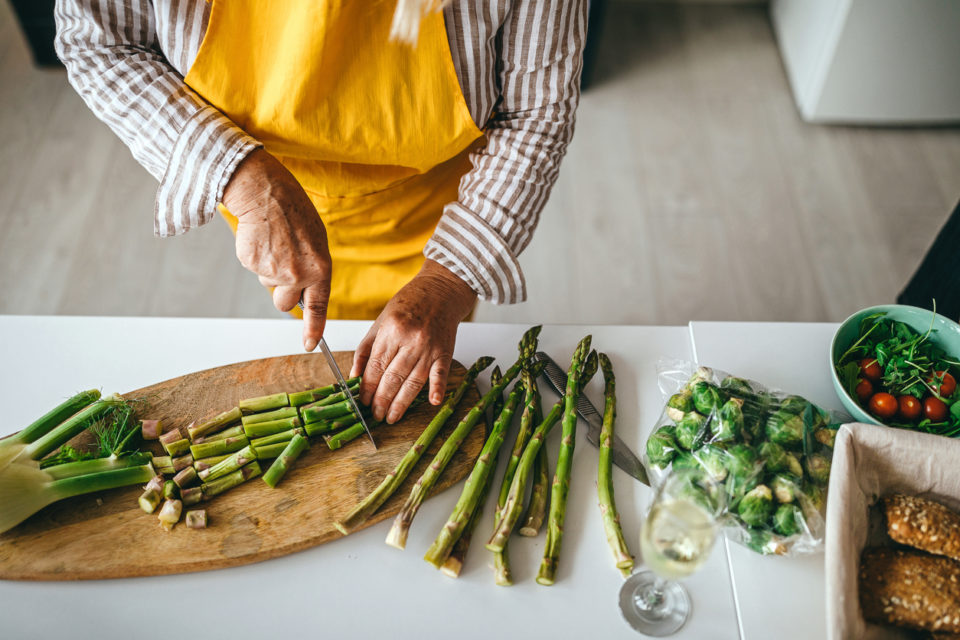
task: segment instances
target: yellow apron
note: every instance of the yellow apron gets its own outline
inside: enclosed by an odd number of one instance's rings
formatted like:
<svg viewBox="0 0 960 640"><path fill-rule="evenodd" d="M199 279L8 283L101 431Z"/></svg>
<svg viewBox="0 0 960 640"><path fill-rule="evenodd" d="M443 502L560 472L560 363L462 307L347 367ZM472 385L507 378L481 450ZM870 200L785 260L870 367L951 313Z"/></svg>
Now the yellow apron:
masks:
<svg viewBox="0 0 960 640"><path fill-rule="evenodd" d="M208 28L195 61L184 80L192 89L259 141L291 171L315 205L326 228L333 265L329 318L375 318L389 299L416 274L423 262L422 250L435 229L445 204L457 200L459 179L470 167L467 155L482 135L471 117L454 70L441 12L424 17L416 47L387 40L394 6L393 0L354 1L332 0L214 0ZM224 214L235 233L237 220Z"/></svg>

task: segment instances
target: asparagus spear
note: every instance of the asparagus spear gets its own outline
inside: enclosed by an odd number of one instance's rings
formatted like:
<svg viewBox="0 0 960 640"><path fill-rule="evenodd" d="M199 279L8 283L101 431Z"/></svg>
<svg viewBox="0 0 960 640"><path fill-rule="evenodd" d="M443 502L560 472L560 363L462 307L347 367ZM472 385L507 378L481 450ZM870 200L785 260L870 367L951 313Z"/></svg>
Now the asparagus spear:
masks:
<svg viewBox="0 0 960 640"><path fill-rule="evenodd" d="M501 394L504 388L514 379L536 350L537 340L541 327L536 326L526 332L521 340L519 347L520 354L516 362L508 369L500 383L493 387L467 415L449 436L422 475L414 485L405 503L396 517L386 539L387 544L402 549L404 548L410 525L420 506L455 453L497 394Z"/></svg>
<svg viewBox="0 0 960 640"><path fill-rule="evenodd" d="M255 449L259 446L263 446L289 442L295 434L307 435L304 427L296 427L278 433L250 440L250 444Z"/></svg>
<svg viewBox="0 0 960 640"><path fill-rule="evenodd" d="M574 354L569 372L564 402L564 415L562 423L562 439L551 492L551 501L547 526L547 535L542 562L536 580L540 585L552 585L555 580L555 574L561 547L566 509L566 503L572 466L572 459L574 451L577 416L576 404L581 390L580 380L581 370L590 348L591 335L582 339Z"/></svg>
<svg viewBox="0 0 960 640"><path fill-rule="evenodd" d="M199 444L203 442L209 442L224 439L228 437L234 437L245 434L244 428L242 424L238 424L236 425L216 432L206 436L199 436L193 440L193 444Z"/></svg>
<svg viewBox="0 0 960 640"><path fill-rule="evenodd" d="M336 450L340 448L345 444L363 435L365 431L361 422L355 422L345 429L331 435L324 435L323 437L327 445L330 450ZM373 421L368 425L372 428L378 426L382 423Z"/></svg>
<svg viewBox="0 0 960 640"><path fill-rule="evenodd" d="M250 440L245 436L237 436L214 441L202 443L190 446L190 451L195 460L232 453L238 451L248 445Z"/></svg>
<svg viewBox="0 0 960 640"><path fill-rule="evenodd" d="M237 421L241 420L242 413L239 407L235 407L218 415L207 421L197 424L191 425L187 428L190 440L194 440L198 437L212 433Z"/></svg>
<svg viewBox="0 0 960 640"><path fill-rule="evenodd" d="M243 426L243 432L249 438L261 438L283 432L302 425L302 420L298 417L280 419L249 424Z"/></svg>
<svg viewBox="0 0 960 640"><path fill-rule="evenodd" d="M612 478L612 457L611 444L613 439L616 411L615 378L611 362L606 354L599 353L599 362L605 380L605 401L603 421L600 437L600 445L597 486L600 509L607 541L613 553L617 567L625 577L629 577L634 564L633 558L629 552L623 535L615 502Z"/></svg>
<svg viewBox="0 0 960 640"><path fill-rule="evenodd" d="M333 393L315 402L311 405L317 407L330 405L347 399L347 395L342 390L335 393ZM359 389L359 383L356 384L348 385L348 389L351 395L356 399Z"/></svg>
<svg viewBox="0 0 960 640"><path fill-rule="evenodd" d="M245 447L212 466L201 471L197 474L202 481L208 482L224 476L239 469L257 458L257 454L255 450L250 444Z"/></svg>
<svg viewBox="0 0 960 640"><path fill-rule="evenodd" d="M400 486L452 414L468 388L472 385L478 374L489 366L494 359L488 357L481 357L469 369L457 389L450 393L438 412L398 464L396 468L387 475L378 487L356 506L341 520L334 523L338 530L345 535L362 525Z"/></svg>
<svg viewBox="0 0 960 640"><path fill-rule="evenodd" d="M517 384L511 391L502 410L497 419L465 484L461 494L447 522L441 529L433 543L426 553L424 559L439 569L450 553L455 542L461 535L474 512L482 509L481 496L485 495L484 488L487 483L488 476L493 475L499 450L505 438L505 432L511 423L523 389L522 385Z"/></svg>
<svg viewBox="0 0 960 640"><path fill-rule="evenodd" d="M491 551L502 551L522 512L523 493L537 456L543 445L546 437L559 420L564 410L564 398L554 405L534 432L520 460L500 515L500 523L485 547ZM580 382L581 387L586 384L596 371L597 365L596 353L591 352L583 366Z"/></svg>
<svg viewBox="0 0 960 640"><path fill-rule="evenodd" d="M275 488L286 473L293 465L297 458L306 450L309 445L308 440L302 435L296 434L286 446L282 453L276 459L263 476L263 481L272 488Z"/></svg>
<svg viewBox="0 0 960 640"><path fill-rule="evenodd" d="M299 409L296 407L284 407L270 411L245 415L239 418L244 427L248 425L264 422L269 422L273 421L299 417Z"/></svg>
<svg viewBox="0 0 960 640"><path fill-rule="evenodd" d="M353 406L349 400L342 400L342 401L330 404L320 406L316 405L309 405L300 409L304 422L309 423L333 420L343 416L352 415L353 411Z"/></svg>
<svg viewBox="0 0 960 640"><path fill-rule="evenodd" d="M204 496L208 498L218 495L241 484L247 480L261 475L261 468L257 461L253 461L240 469L229 474L202 485Z"/></svg>
<svg viewBox="0 0 960 640"><path fill-rule="evenodd" d="M549 496L550 477L549 472L549 466L546 449L541 446L534 461L533 478L533 483L530 500L524 525L518 530L520 535L528 537L534 537L538 535L546 515Z"/></svg>
<svg viewBox="0 0 960 640"><path fill-rule="evenodd" d="M262 445L255 448L257 460L269 460L278 457L284 450L289 442L280 442L275 444Z"/></svg>
<svg viewBox="0 0 960 640"><path fill-rule="evenodd" d="M338 391L339 387L335 384L331 384L326 386L310 390L289 393L288 395L290 406L300 406L318 401ZM357 377L346 380L348 387L359 385L361 377Z"/></svg>
<svg viewBox="0 0 960 640"><path fill-rule="evenodd" d="M474 512L460 536L455 542L451 551L440 568L441 572L450 577L456 578L460 575L472 535L480 519L483 509L478 507ZM503 406L502 394L494 400L491 413L485 415L486 429L487 433L493 432L494 419L498 418ZM479 504L484 505L491 486L494 474L490 473L482 489ZM496 385L503 378L500 369L497 365L491 373L491 387Z"/></svg>
<svg viewBox="0 0 960 640"><path fill-rule="evenodd" d="M290 406L288 393L278 393L275 394L240 400L238 407L243 414L251 413L262 412Z"/></svg>

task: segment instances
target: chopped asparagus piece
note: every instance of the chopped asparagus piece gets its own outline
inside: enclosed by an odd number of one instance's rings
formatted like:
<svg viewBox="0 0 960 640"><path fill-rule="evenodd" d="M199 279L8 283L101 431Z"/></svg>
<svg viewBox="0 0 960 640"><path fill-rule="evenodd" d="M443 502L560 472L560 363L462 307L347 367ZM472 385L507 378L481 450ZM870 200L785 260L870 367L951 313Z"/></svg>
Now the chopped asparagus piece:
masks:
<svg viewBox="0 0 960 640"><path fill-rule="evenodd" d="M275 394L241 400L239 403L239 408L243 414L262 412L289 406L289 398L287 393L279 393Z"/></svg>
<svg viewBox="0 0 960 640"><path fill-rule="evenodd" d="M162 497L159 492L154 489L146 489L141 495L138 500L140 508L147 513L153 513L159 505L162 499Z"/></svg>

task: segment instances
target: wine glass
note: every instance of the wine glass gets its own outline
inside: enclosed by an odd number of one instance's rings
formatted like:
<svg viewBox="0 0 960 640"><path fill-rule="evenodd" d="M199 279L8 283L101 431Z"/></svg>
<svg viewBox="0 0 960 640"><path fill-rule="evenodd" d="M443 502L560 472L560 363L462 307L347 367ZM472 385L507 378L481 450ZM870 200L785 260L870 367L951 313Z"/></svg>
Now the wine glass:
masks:
<svg viewBox="0 0 960 640"><path fill-rule="evenodd" d="M649 511L641 528L640 543L643 561L650 570L636 573L626 580L620 591L619 602L622 613L629 624L636 630L649 636L661 637L676 633L690 617L692 606L688 592L676 579L691 575L706 561L721 528L718 522L726 507L722 486L708 474L694 470L674 470L667 475L659 486Z"/></svg>

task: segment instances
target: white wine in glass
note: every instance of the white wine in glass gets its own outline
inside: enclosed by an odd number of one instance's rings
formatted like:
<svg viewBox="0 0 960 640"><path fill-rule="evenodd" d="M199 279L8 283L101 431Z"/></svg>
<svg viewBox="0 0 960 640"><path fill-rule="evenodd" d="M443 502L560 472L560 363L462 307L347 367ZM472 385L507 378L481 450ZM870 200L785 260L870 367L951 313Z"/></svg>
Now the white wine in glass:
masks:
<svg viewBox="0 0 960 640"><path fill-rule="evenodd" d="M634 574L624 584L620 592L620 606L624 616L634 629L650 636L668 636L679 630L690 616L692 605L689 595L682 585L674 580L691 575L706 561L718 535L719 527L717 520L724 510L722 489L705 474L687 471L677 471L669 474L658 489L652 505L641 529L640 542L643 561L650 570Z"/></svg>

